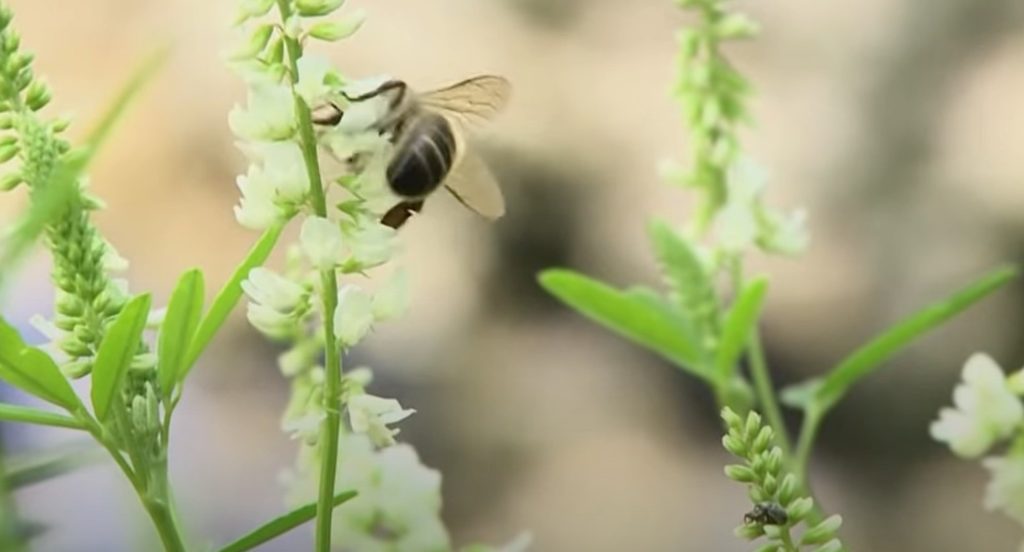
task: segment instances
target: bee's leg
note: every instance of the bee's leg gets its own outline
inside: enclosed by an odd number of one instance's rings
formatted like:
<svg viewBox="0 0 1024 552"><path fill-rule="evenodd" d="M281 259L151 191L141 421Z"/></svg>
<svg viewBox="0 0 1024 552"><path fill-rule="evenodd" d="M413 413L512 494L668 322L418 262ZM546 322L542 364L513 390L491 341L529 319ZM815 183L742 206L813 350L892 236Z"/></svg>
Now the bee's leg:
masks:
<svg viewBox="0 0 1024 552"><path fill-rule="evenodd" d="M422 210L424 204L424 200L420 199L400 202L386 212L380 220L381 224L398 230L413 214L418 213Z"/></svg>
<svg viewBox="0 0 1024 552"><path fill-rule="evenodd" d="M318 125L329 126L337 125L341 120L343 116L343 111L336 105L332 103L328 103L315 108L312 114L312 122Z"/></svg>

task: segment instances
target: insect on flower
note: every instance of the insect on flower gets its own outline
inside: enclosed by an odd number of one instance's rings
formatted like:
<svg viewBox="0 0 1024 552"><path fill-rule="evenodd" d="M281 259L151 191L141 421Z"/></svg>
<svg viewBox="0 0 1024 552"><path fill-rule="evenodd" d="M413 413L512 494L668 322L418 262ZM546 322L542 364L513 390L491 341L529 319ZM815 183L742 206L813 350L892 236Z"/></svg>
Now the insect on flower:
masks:
<svg viewBox="0 0 1024 552"><path fill-rule="evenodd" d="M505 214L504 200L498 184L482 160L467 148L466 136L473 127L490 119L504 107L510 92L510 83L501 76L485 75L474 77L440 89L417 94L402 80L389 80L369 92L355 96L343 95L351 105L384 99L386 107L378 118L370 124L370 129L386 135L395 148L386 166L386 178L389 188L402 199L382 216L381 224L397 229L422 208L426 197L443 185L463 205L491 221ZM314 123L327 126L339 125L346 112L333 103L318 108L314 116Z"/></svg>
<svg viewBox="0 0 1024 552"><path fill-rule="evenodd" d="M772 525L783 525L787 523L788 519L788 515L785 509L779 504L775 502L762 502L755 505L753 509L745 514L743 520L745 524Z"/></svg>

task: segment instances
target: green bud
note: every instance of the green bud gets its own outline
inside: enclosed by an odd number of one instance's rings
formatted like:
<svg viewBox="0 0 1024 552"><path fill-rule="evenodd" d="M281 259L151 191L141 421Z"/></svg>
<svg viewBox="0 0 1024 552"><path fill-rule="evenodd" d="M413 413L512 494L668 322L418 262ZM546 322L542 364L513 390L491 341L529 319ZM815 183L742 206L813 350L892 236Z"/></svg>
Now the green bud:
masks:
<svg viewBox="0 0 1024 552"><path fill-rule="evenodd" d="M743 465L728 465L723 469L726 476L733 480L744 483L751 483L757 481L758 478L756 473L748 467Z"/></svg>
<svg viewBox="0 0 1024 552"><path fill-rule="evenodd" d="M62 366L62 370L69 378L78 379L87 375L91 372L92 364L91 359L77 359L77 360L67 363Z"/></svg>
<svg viewBox="0 0 1024 552"><path fill-rule="evenodd" d="M781 505L786 506L790 503L795 496L797 490L796 477L792 474L787 474L783 479L778 490L778 501Z"/></svg>
<svg viewBox="0 0 1024 552"><path fill-rule="evenodd" d="M775 476L769 473L763 478L762 482L762 486L766 494L770 495L774 495L777 489L777 480Z"/></svg>
<svg viewBox="0 0 1024 552"><path fill-rule="evenodd" d="M326 15L338 9L343 5L345 0L295 0L295 8L299 14L305 17L321 16Z"/></svg>
<svg viewBox="0 0 1024 552"><path fill-rule="evenodd" d="M814 552L840 552L843 548L841 542L837 539L833 539L821 547L816 548Z"/></svg>
<svg viewBox="0 0 1024 552"><path fill-rule="evenodd" d="M130 409L132 424L137 431L143 433L147 433L149 429L147 414L146 398L137 395L132 398Z"/></svg>
<svg viewBox="0 0 1024 552"><path fill-rule="evenodd" d="M15 113L6 112L4 113L0 113L0 130L8 130L15 127Z"/></svg>
<svg viewBox="0 0 1024 552"><path fill-rule="evenodd" d="M159 429L161 425L159 413L159 401L155 389L151 383L147 381L145 384L145 391L147 422L147 426L151 431L155 431Z"/></svg>
<svg viewBox="0 0 1024 552"><path fill-rule="evenodd" d="M235 21L236 24L240 24L250 18L259 17L268 13L274 4L274 0L242 0L239 7L239 11Z"/></svg>
<svg viewBox="0 0 1024 552"><path fill-rule="evenodd" d="M783 529L779 526L770 524L765 524L761 527L763 527L764 532L767 537L772 539L776 539L780 538Z"/></svg>
<svg viewBox="0 0 1024 552"><path fill-rule="evenodd" d="M782 467L783 457L782 450L778 447L773 447L768 454L767 461L767 465L769 473L778 473Z"/></svg>
<svg viewBox="0 0 1024 552"><path fill-rule="evenodd" d="M4 35L3 40L2 48L8 52L13 52L17 51L20 45L20 38L18 34L14 31L10 31Z"/></svg>
<svg viewBox="0 0 1024 552"><path fill-rule="evenodd" d="M274 27L271 23L257 26L245 42L231 57L232 60L243 60L252 58L258 56L264 49L267 45L273 33Z"/></svg>
<svg viewBox="0 0 1024 552"><path fill-rule="evenodd" d="M157 355L153 353L143 353L141 354L136 354L132 359L130 369L135 371L142 372L150 371L156 369L157 359Z"/></svg>
<svg viewBox="0 0 1024 552"><path fill-rule="evenodd" d="M772 496L765 492L763 488L759 486L753 486L748 489L748 495L752 503L757 503L766 502L771 500Z"/></svg>
<svg viewBox="0 0 1024 552"><path fill-rule="evenodd" d="M754 439L762 424L761 417L756 411L749 411L744 427L744 439L748 442Z"/></svg>
<svg viewBox="0 0 1024 552"><path fill-rule="evenodd" d="M98 337L91 329L88 325L82 324L76 326L72 333L75 339L82 342L84 344L91 345L97 343Z"/></svg>
<svg viewBox="0 0 1024 552"><path fill-rule="evenodd" d="M769 426L763 426L751 445L751 449L753 453L758 454L764 451L771 444L773 437L773 429Z"/></svg>
<svg viewBox="0 0 1024 552"><path fill-rule="evenodd" d="M51 92L44 82L39 80L34 80L30 85L26 93L26 103L33 111L37 111L49 103L52 98Z"/></svg>
<svg viewBox="0 0 1024 552"><path fill-rule="evenodd" d="M722 411L721 416L723 420L730 429L740 427L742 424L742 418L735 412L729 407L725 407Z"/></svg>
<svg viewBox="0 0 1024 552"><path fill-rule="evenodd" d="M18 154L20 150L17 144L11 144L6 146L0 146L0 163L4 163L8 161L14 157Z"/></svg>
<svg viewBox="0 0 1024 552"><path fill-rule="evenodd" d="M84 357L92 355L92 350L85 344L73 337L69 337L60 343L60 348L72 357Z"/></svg>
<svg viewBox="0 0 1024 552"><path fill-rule="evenodd" d="M366 15L365 10L357 10L348 16L338 21L326 21L318 23L312 26L307 33L314 38L330 42L341 40L349 37L356 33L365 21Z"/></svg>
<svg viewBox="0 0 1024 552"><path fill-rule="evenodd" d="M20 172L11 172L13 173L6 174L2 177L0 177L0 191L11 191L23 182L22 176Z"/></svg>
<svg viewBox="0 0 1024 552"><path fill-rule="evenodd" d="M734 528L734 533L737 537L748 540L756 539L764 534L763 526L759 524L744 524Z"/></svg>
<svg viewBox="0 0 1024 552"><path fill-rule="evenodd" d="M714 30L717 36L724 39L743 39L750 38L756 35L759 29L757 23L747 16L743 14L734 13L728 15L717 23Z"/></svg>
<svg viewBox="0 0 1024 552"><path fill-rule="evenodd" d="M53 120L50 124L50 129L54 134L58 134L66 130L70 125L72 121L71 117L66 116L62 116Z"/></svg>
<svg viewBox="0 0 1024 552"><path fill-rule="evenodd" d="M786 509L789 519L793 521L794 523L805 518L812 509L813 507L813 500L808 497L801 497L801 498L794 500Z"/></svg>
<svg viewBox="0 0 1024 552"><path fill-rule="evenodd" d="M783 552L785 549L781 546L775 543L766 543L758 548L755 552Z"/></svg>
<svg viewBox="0 0 1024 552"><path fill-rule="evenodd" d="M265 60L271 65L283 65L284 55L284 41L280 38L275 38L270 43L269 47L266 51Z"/></svg>
<svg viewBox="0 0 1024 552"><path fill-rule="evenodd" d="M821 544L833 538L836 532L842 524L842 519L840 515L832 515L808 530L804 533L801 539L801 544Z"/></svg>
<svg viewBox="0 0 1024 552"><path fill-rule="evenodd" d="M725 435L722 440L723 446L729 452L736 456L741 457L745 456L747 449L743 442L739 439L732 435Z"/></svg>

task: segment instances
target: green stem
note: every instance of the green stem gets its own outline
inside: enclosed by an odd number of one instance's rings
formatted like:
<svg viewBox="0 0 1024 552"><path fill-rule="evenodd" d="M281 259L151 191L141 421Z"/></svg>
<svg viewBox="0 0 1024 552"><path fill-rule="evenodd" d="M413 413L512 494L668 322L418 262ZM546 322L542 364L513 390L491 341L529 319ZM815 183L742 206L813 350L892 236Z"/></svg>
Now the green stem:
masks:
<svg viewBox="0 0 1024 552"><path fill-rule="evenodd" d="M315 549L320 552L329 552L331 544L332 516L339 441L341 404L340 395L342 370L339 351L333 324L333 315L337 305L337 280L334 270L320 271L325 342L325 377L323 397L323 405L326 417L321 436L321 469L317 510ZM317 216L327 217L326 201L320 171L315 134L313 130L310 108L292 88L298 125L300 144L308 175L313 209ZM295 37L284 36L292 85L299 81L297 62L301 54L301 45ZM291 6L287 0L277 0L277 5L283 22L287 22L291 15Z"/></svg>
<svg viewBox="0 0 1024 552"><path fill-rule="evenodd" d="M801 485L807 488L808 476L807 478L809 459L815 438L822 419L822 412L812 407L805 410L804 417L798 439L793 464L793 470Z"/></svg>
<svg viewBox="0 0 1024 552"><path fill-rule="evenodd" d="M777 438L777 442L786 457L790 457L791 447L789 435L784 422L780 408L776 400L774 388L765 358L758 329L754 327L751 332L748 347L748 356L750 363L750 370L759 403L769 423L775 431Z"/></svg>

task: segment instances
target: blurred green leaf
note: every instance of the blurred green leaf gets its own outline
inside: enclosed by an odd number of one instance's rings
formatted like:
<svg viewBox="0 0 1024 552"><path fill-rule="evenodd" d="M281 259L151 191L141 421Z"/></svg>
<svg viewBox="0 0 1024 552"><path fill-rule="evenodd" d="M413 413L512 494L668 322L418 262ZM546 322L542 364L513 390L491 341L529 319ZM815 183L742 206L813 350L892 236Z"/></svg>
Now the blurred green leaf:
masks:
<svg viewBox="0 0 1024 552"><path fill-rule="evenodd" d="M106 458L103 449L90 442L70 446L62 447L58 450L24 454L7 458L4 477L9 489L14 490L51 479L78 469L101 462Z"/></svg>
<svg viewBox="0 0 1024 552"><path fill-rule="evenodd" d="M231 278L218 293L210 309L202 319L190 345L188 355L179 375L179 381L183 381L186 376L233 309L242 295L241 282L245 280L252 269L262 265L271 253L283 229L285 222L280 222L267 229L250 251L248 255L236 269Z"/></svg>
<svg viewBox="0 0 1024 552"><path fill-rule="evenodd" d="M65 377L50 356L41 350L26 345L16 330L0 316L0 378L26 392L73 412L81 407L81 403Z"/></svg>
<svg viewBox="0 0 1024 552"><path fill-rule="evenodd" d="M757 325L764 298L768 288L768 280L763 277L759 277L747 283L726 314L724 321L722 333L715 357L715 375L719 382L728 382L735 372L738 362L744 350L752 331Z"/></svg>
<svg viewBox="0 0 1024 552"><path fill-rule="evenodd" d="M246 552L283 534L316 517L317 503L310 503L275 519L267 523L248 534L221 549L220 552ZM332 503L335 507L355 497L357 493L353 490L336 495Z"/></svg>
<svg viewBox="0 0 1024 552"><path fill-rule="evenodd" d="M131 102L145 83L152 78L166 58L167 49L150 56L144 61L117 95L108 105L103 114L87 136L83 145L66 154L57 164L48 182L36 187L32 203L27 212L14 226L15 230L7 240L0 258L0 289L2 289L7 274L12 270L49 223L62 213L71 200L79 194L78 183L79 179Z"/></svg>
<svg viewBox="0 0 1024 552"><path fill-rule="evenodd" d="M140 341L145 328L150 308L151 300L149 294L142 294L131 299L110 325L99 347L93 369L91 397L96 417L103 422L107 419L111 411L111 405L134 358L139 349Z"/></svg>
<svg viewBox="0 0 1024 552"><path fill-rule="evenodd" d="M189 347L198 326L202 312L204 297L204 282L203 273L196 268L182 274L172 294L160 332L158 346L158 379L162 393L165 397L170 397L176 384L182 377Z"/></svg>
<svg viewBox="0 0 1024 552"><path fill-rule="evenodd" d="M669 307L650 290L638 289L623 292L584 275L569 270L551 269L541 273L539 277L540 284L550 293L583 315L613 331L657 353L682 369L711 383L711 375L703 362L690 327L685 319Z"/></svg>
<svg viewBox="0 0 1024 552"><path fill-rule="evenodd" d="M4 403L0 403L0 421L26 423L73 429L85 430L86 428L79 420L62 414L47 411L34 408Z"/></svg>
<svg viewBox="0 0 1024 552"><path fill-rule="evenodd" d="M999 268L946 298L906 318L855 351L843 360L829 373L822 380L814 395L815 406L823 411L835 404L856 383L879 368L889 358L912 342L1003 286L1018 274L1015 268Z"/></svg>
<svg viewBox="0 0 1024 552"><path fill-rule="evenodd" d="M697 306L706 307L710 312L714 312L717 306L717 297L713 283L699 257L690 244L681 238L678 233L663 221L653 221L648 229L657 256L674 294L679 298L684 309L691 309ZM699 317L699 313L687 312L685 314L695 320Z"/></svg>

